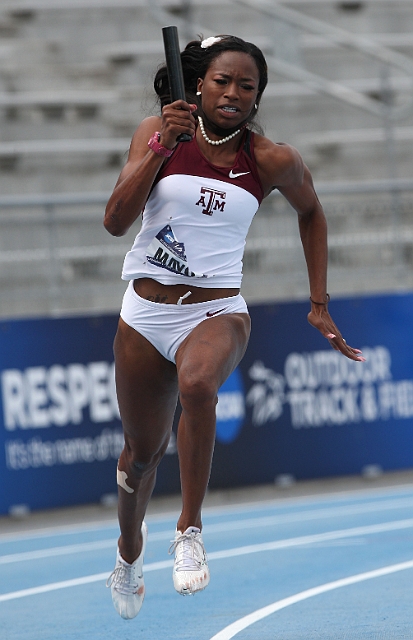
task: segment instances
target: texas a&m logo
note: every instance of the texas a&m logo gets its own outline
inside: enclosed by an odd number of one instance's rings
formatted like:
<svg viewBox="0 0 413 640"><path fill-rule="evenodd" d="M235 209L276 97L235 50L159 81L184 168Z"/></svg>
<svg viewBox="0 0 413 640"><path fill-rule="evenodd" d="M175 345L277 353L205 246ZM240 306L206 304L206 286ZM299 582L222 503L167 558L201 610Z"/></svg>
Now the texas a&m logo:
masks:
<svg viewBox="0 0 413 640"><path fill-rule="evenodd" d="M202 213L208 215L212 216L214 211L218 210L222 212L224 211L225 204L226 192L220 191L206 187L202 187L200 191L201 195L200 200L195 204L198 206L202 206L203 208Z"/></svg>

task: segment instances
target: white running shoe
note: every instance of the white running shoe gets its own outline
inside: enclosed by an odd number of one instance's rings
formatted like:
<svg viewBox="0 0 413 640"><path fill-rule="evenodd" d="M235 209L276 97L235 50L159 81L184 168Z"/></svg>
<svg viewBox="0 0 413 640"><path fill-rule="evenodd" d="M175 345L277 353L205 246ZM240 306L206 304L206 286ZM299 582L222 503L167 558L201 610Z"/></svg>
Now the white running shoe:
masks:
<svg viewBox="0 0 413 640"><path fill-rule="evenodd" d="M111 588L112 600L116 610L123 619L133 619L139 612L142 605L145 593L145 589L142 569L147 538L147 527L144 521L141 529L143 542L140 556L131 564L127 563L121 556L118 549L115 568L106 582L106 586Z"/></svg>
<svg viewBox="0 0 413 640"><path fill-rule="evenodd" d="M173 580L176 591L182 595L193 595L197 592L203 590L209 583L210 577L206 554L201 534L200 529L191 526L183 533L177 531L173 542L170 548L169 553L175 552L175 559L173 571Z"/></svg>

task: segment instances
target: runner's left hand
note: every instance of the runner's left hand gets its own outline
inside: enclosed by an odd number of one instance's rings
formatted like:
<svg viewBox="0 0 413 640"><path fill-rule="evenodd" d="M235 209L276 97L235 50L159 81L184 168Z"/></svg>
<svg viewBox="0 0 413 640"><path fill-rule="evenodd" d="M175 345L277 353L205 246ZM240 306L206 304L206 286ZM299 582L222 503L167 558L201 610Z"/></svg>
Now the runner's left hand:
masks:
<svg viewBox="0 0 413 640"><path fill-rule="evenodd" d="M324 337L328 340L332 348L340 352L349 359L356 361L365 362L365 358L360 354L362 354L361 350L350 347L342 336L340 331L331 317L327 307L321 307L316 309L312 308L307 317L309 323L314 327L319 330Z"/></svg>

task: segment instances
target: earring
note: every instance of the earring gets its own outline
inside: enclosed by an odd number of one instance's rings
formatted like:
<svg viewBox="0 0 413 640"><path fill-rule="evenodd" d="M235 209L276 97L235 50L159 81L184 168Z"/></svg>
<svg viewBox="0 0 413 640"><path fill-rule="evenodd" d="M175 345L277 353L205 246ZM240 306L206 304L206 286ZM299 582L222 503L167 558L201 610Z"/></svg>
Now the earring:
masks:
<svg viewBox="0 0 413 640"><path fill-rule="evenodd" d="M258 104L257 106L256 102L254 106L257 111L258 108Z"/></svg>
<svg viewBox="0 0 413 640"><path fill-rule="evenodd" d="M201 91L197 91L196 94L198 96L202 95L201 94Z"/></svg>

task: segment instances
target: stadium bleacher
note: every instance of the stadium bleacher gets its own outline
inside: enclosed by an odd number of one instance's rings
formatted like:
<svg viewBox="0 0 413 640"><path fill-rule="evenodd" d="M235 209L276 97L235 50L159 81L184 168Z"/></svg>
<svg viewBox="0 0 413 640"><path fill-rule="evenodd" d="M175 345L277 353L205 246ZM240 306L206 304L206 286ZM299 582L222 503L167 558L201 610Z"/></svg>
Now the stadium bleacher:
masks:
<svg viewBox="0 0 413 640"><path fill-rule="evenodd" d="M260 122L269 138L286 141L298 147L311 170L326 209L333 241L330 256L330 290L339 294L407 288L413 285L413 251L411 217L413 206L412 154L413 118L413 14L410 0L294 0L282 2L279 14L269 15L279 3L227 0L19 0L0 0L0 254L0 317L118 309L124 286L119 280L122 250L133 241L131 235L119 243L100 228L104 200L114 185L128 149L130 138L140 119L158 110L151 87L154 70L163 60L161 25L178 24L182 43L198 34L234 33L261 45L270 63L270 82L261 107ZM252 226L245 258L244 294L249 301L295 299L308 295L294 212L275 194L266 202ZM57 198L54 203L40 204L35 197L43 194ZM354 246L355 228L366 244ZM382 51L382 58L366 54L367 48ZM344 44L337 41L339 31L349 35ZM63 194L76 194L75 202L59 198ZM375 242L371 230L383 232ZM97 194L93 204L86 195Z"/></svg>

